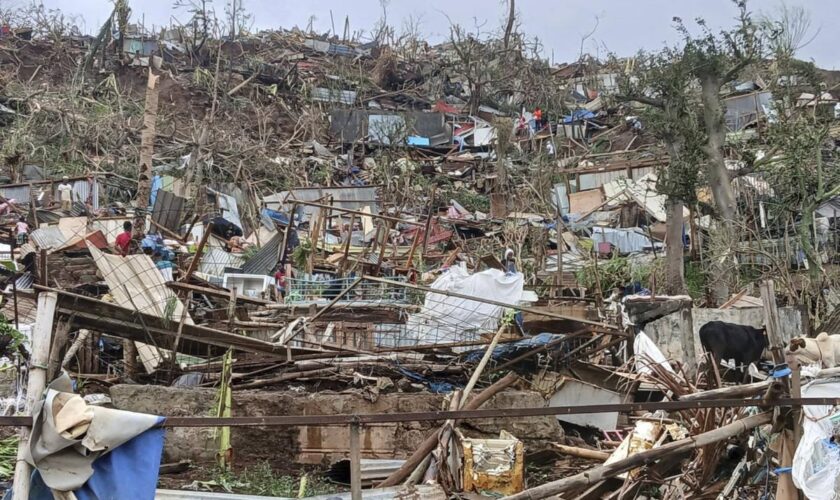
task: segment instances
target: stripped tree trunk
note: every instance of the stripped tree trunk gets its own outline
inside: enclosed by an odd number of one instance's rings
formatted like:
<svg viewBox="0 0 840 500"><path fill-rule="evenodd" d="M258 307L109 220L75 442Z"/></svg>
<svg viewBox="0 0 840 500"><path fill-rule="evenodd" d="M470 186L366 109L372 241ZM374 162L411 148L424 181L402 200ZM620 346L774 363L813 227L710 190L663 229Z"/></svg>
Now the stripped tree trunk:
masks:
<svg viewBox="0 0 840 500"><path fill-rule="evenodd" d="M708 157L706 173L720 222L718 239L722 244L716 245L716 255L712 255L712 274L717 277L712 284L712 295L718 305L729 298L729 287L727 266L732 257L734 237L734 224L737 212L736 202L723 152L726 133L724 114L719 95L721 84L720 78L713 74L701 75L701 99L703 103L703 116L707 138L705 151Z"/></svg>
<svg viewBox="0 0 840 500"><path fill-rule="evenodd" d="M684 219L683 215L684 203L680 200L669 197L666 202L666 232L665 236L666 258L666 274L665 293L672 295L684 294L686 290L684 274L684 242L683 235Z"/></svg>
<svg viewBox="0 0 840 500"><path fill-rule="evenodd" d="M154 74L150 67L148 77L143 124L141 135L140 157L134 226L135 235L142 236L145 232L145 218L150 199L152 178L152 165L153 157L159 94L158 84L159 76Z"/></svg>

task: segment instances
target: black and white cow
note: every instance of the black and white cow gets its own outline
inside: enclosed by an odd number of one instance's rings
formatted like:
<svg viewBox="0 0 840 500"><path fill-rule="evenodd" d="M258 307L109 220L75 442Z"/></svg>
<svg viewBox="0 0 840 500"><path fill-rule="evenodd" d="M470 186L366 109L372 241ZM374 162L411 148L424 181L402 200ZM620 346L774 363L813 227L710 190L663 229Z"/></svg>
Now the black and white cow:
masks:
<svg viewBox="0 0 840 500"><path fill-rule="evenodd" d="M711 353L716 363L725 360L733 359L736 366L746 372L745 368L751 363L757 363L761 360L763 351L769 344L765 329L719 321L710 321L702 326L699 331L701 345L705 351Z"/></svg>

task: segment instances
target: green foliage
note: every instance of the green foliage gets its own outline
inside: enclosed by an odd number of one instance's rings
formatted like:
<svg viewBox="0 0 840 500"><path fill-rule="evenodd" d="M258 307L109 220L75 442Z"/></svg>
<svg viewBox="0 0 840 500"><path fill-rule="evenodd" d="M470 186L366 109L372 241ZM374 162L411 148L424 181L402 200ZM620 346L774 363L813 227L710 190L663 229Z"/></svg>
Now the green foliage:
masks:
<svg viewBox="0 0 840 500"><path fill-rule="evenodd" d="M686 287L689 294L693 299L701 299L705 294L707 278L702 266L695 262L690 261L685 264L685 277Z"/></svg>
<svg viewBox="0 0 840 500"><path fill-rule="evenodd" d="M312 251L312 245L310 241L306 240L307 241L301 241L300 245L292 252L292 261L297 268L302 269L306 268L307 263L309 256Z"/></svg>
<svg viewBox="0 0 840 500"><path fill-rule="evenodd" d="M18 348L26 343L26 337L20 332L4 317L0 315L0 338L9 338L11 339L6 348L8 353L15 352Z"/></svg>
<svg viewBox="0 0 840 500"><path fill-rule="evenodd" d="M14 476L14 472L17 456L19 438L16 434L0 440L0 479L5 480L9 480Z"/></svg>
<svg viewBox="0 0 840 500"><path fill-rule="evenodd" d="M336 493L338 488L321 477L305 475L299 478L285 475L279 475L273 470L268 462L261 462L238 472L217 468L206 471L210 474L211 479L206 481L196 481L193 486L209 490L220 489L230 493L235 493L275 497L298 498L301 488L301 483L305 481L303 493L306 497Z"/></svg>
<svg viewBox="0 0 840 500"><path fill-rule="evenodd" d="M649 286L650 279L654 272L654 266L640 265L634 265L627 257L614 257L608 260L599 260L597 264L597 272L595 263L591 262L576 272L577 281L587 288L593 290L597 289L599 281L602 295L609 295L614 288L621 288L630 283L638 281L644 285Z"/></svg>

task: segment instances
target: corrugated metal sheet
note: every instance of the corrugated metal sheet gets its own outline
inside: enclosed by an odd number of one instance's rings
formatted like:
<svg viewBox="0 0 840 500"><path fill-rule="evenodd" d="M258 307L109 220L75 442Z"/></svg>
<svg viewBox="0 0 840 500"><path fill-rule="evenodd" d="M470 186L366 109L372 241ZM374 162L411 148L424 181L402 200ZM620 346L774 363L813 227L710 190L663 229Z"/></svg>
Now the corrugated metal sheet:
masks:
<svg viewBox="0 0 840 500"><path fill-rule="evenodd" d="M178 233L184 207L186 203L186 199L167 191L160 189L157 193L151 217L154 222L176 233Z"/></svg>
<svg viewBox="0 0 840 500"><path fill-rule="evenodd" d="M133 222L133 218L129 217L115 217L111 218L107 218L93 219L90 224L90 231L100 230L105 236L109 244L114 244L117 236L123 232L123 225L125 221ZM146 223L146 228L150 227L150 218L147 214Z"/></svg>
<svg viewBox="0 0 840 500"><path fill-rule="evenodd" d="M48 226L50 227L40 228L32 231L29 236L31 241L40 249L51 249L60 247L68 240L58 226Z"/></svg>
<svg viewBox="0 0 840 500"><path fill-rule="evenodd" d="M242 223L239 212L237 201L235 197L207 187L208 193L215 196L219 211L219 215L223 217L226 220L236 225L240 228L245 229Z"/></svg>
<svg viewBox="0 0 840 500"><path fill-rule="evenodd" d="M312 99L316 101L336 103L348 105L352 105L356 101L357 95L356 91L332 89L321 87L317 87L312 90Z"/></svg>
<svg viewBox="0 0 840 500"><path fill-rule="evenodd" d="M277 210L286 211L291 209L292 200L315 201L331 195L334 207L358 211L365 207L369 207L373 215L380 213L377 188L373 186L352 187L316 188L302 188L289 191L285 191L264 197L263 201L267 207ZM316 207L300 205L298 213L311 218L317 216L320 209Z"/></svg>
<svg viewBox="0 0 840 500"><path fill-rule="evenodd" d="M14 199L19 204L28 204L30 201L30 186L20 186L18 187L0 187L0 195L6 199Z"/></svg>
<svg viewBox="0 0 840 500"><path fill-rule="evenodd" d="M94 210L99 209L99 185L98 180L94 178L91 182L84 180L78 180L73 183L73 200L86 204L91 203ZM56 182L55 187L54 199L58 199L58 192L57 188L58 184Z"/></svg>
<svg viewBox="0 0 840 500"><path fill-rule="evenodd" d="M244 262L243 258L238 255L229 253L223 249L214 247L210 247L205 249L199 265L199 272L209 275L216 276L223 276L227 268L241 268Z"/></svg>
<svg viewBox="0 0 840 500"><path fill-rule="evenodd" d="M268 242L259 249L257 253L252 256L242 267L242 274L270 275L277 263L279 253L279 249L282 244L283 237L283 233L277 232Z"/></svg>
<svg viewBox="0 0 840 500"><path fill-rule="evenodd" d="M27 290L31 289L35 281L35 276L30 272L25 272L17 279L15 285L18 290Z"/></svg>

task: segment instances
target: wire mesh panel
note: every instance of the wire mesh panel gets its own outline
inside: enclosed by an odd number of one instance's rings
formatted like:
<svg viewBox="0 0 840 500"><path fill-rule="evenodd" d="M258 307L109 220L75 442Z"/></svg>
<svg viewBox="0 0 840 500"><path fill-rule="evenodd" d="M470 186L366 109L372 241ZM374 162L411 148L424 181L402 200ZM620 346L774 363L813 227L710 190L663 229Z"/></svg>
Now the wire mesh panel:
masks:
<svg viewBox="0 0 840 500"><path fill-rule="evenodd" d="M305 278L291 278L286 280L288 289L286 303L293 304L305 304L332 301L356 282L357 278L333 278L326 275L310 275ZM361 303L403 304L409 302L410 297L406 287L369 281L363 279L358 285L354 286L352 290L339 300L344 302ZM405 277L393 277L393 281L399 283L405 283Z"/></svg>

